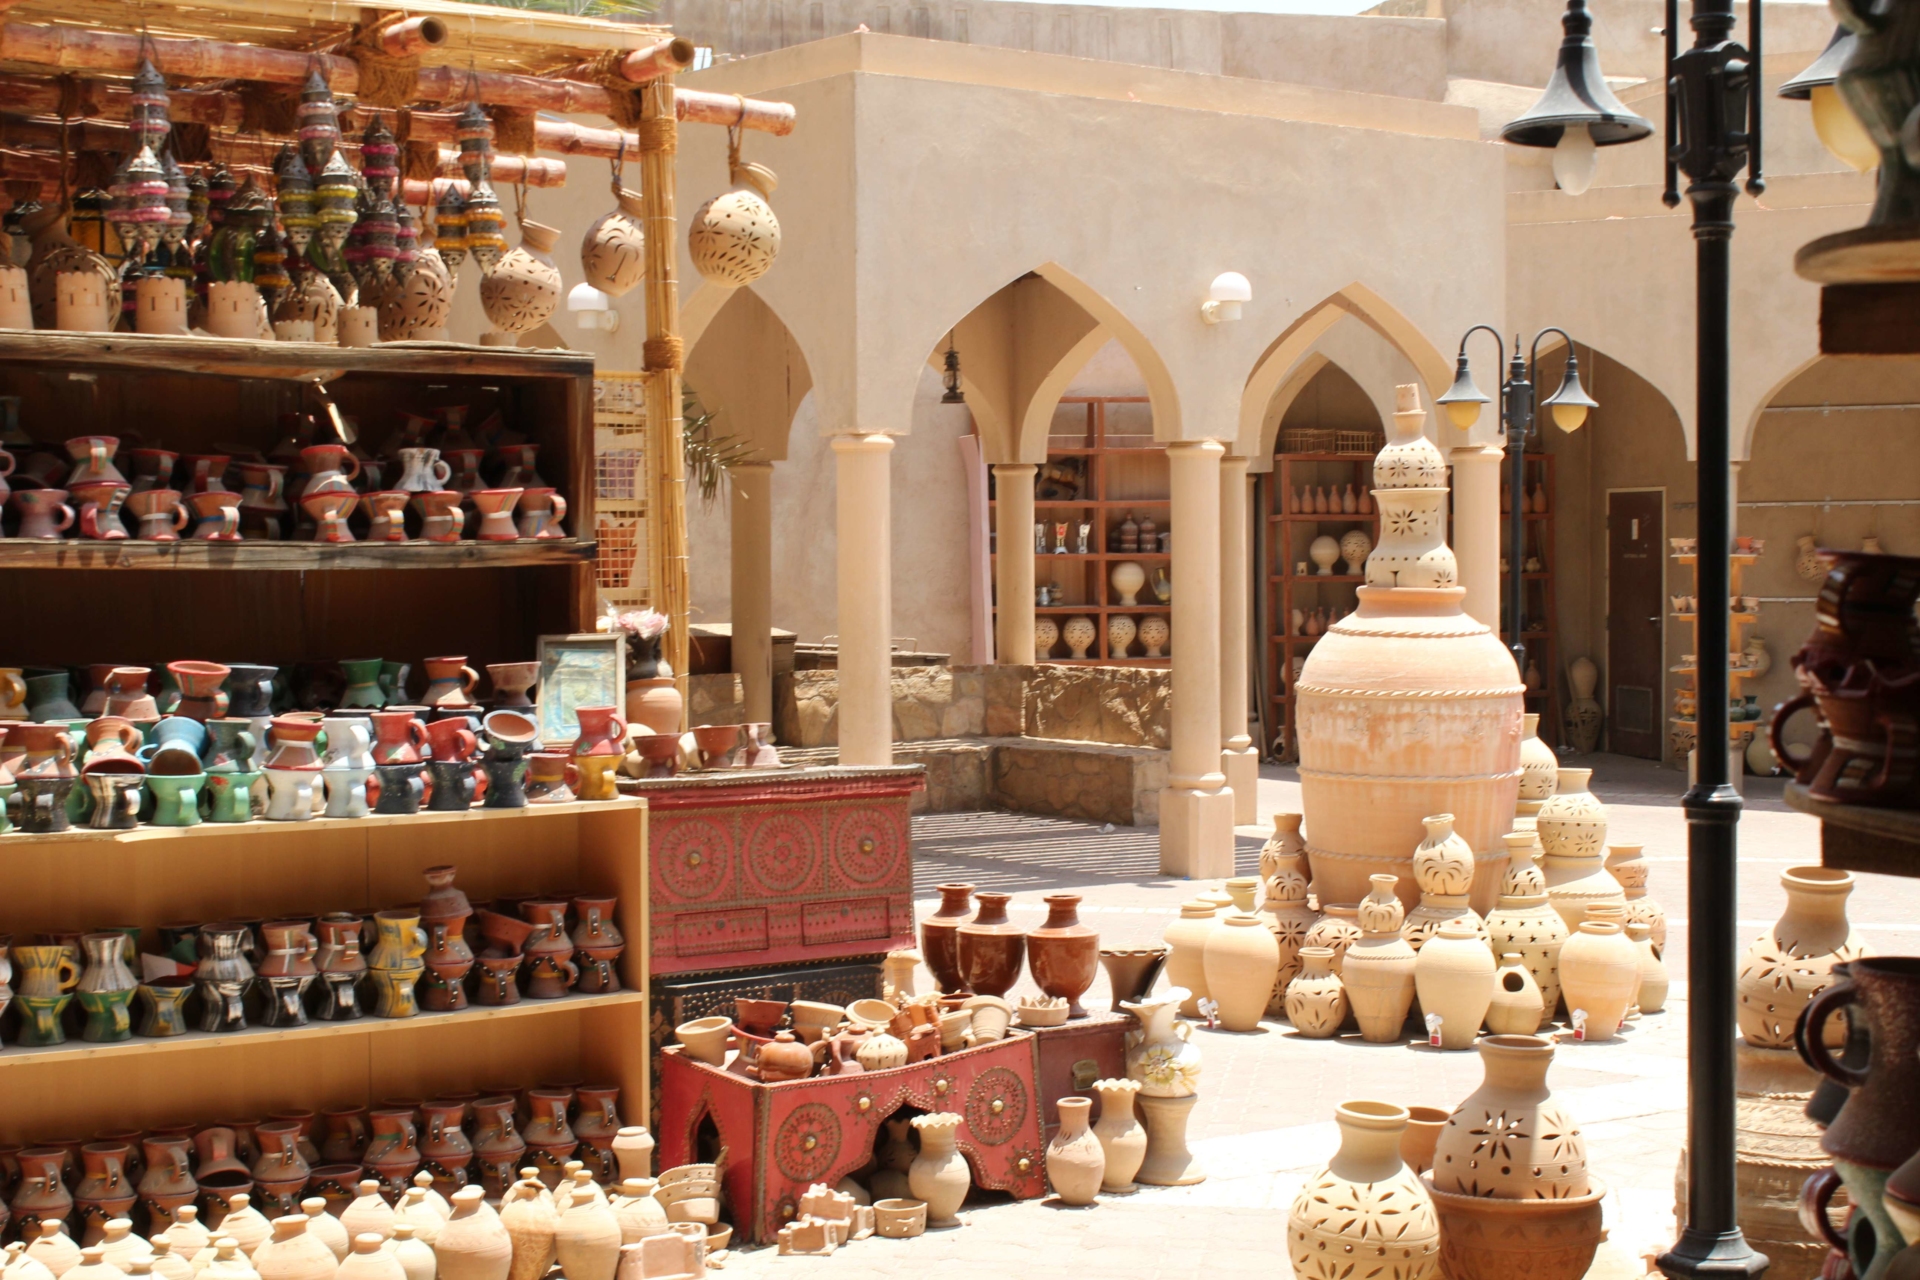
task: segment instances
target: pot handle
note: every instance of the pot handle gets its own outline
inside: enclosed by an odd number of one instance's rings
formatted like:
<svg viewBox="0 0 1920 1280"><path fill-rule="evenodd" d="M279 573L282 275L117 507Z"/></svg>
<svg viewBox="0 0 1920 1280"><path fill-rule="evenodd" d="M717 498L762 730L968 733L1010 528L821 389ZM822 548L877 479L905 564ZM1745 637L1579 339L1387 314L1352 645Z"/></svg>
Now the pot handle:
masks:
<svg viewBox="0 0 1920 1280"><path fill-rule="evenodd" d="M5 478L12 475L17 464L15 456L10 452L0 448L0 478Z"/></svg>
<svg viewBox="0 0 1920 1280"><path fill-rule="evenodd" d="M172 525L173 530L177 533L184 529L191 519L191 512L184 504L177 502L171 507L174 514Z"/></svg>
<svg viewBox="0 0 1920 1280"><path fill-rule="evenodd" d="M113 733L126 747L129 753L137 752L145 745L144 738L138 729L127 721L117 725L112 726Z"/></svg>
<svg viewBox="0 0 1920 1280"><path fill-rule="evenodd" d="M1796 757L1788 751L1782 736L1784 727L1799 711L1813 706L1816 700L1810 692L1803 692L1788 701L1777 705L1769 725L1769 742L1776 758L1795 772L1797 781L1803 784L1811 779L1805 772L1814 761L1815 752L1811 750L1805 755Z"/></svg>
<svg viewBox="0 0 1920 1280"><path fill-rule="evenodd" d="M1821 1074L1850 1089L1859 1088L1867 1082L1867 1072L1849 1067L1833 1058L1825 1042L1825 1024L1834 1013L1858 1001L1858 991L1849 977L1816 994L1808 1006L1804 1018L1795 1028L1796 1047L1805 1061Z"/></svg>
<svg viewBox="0 0 1920 1280"><path fill-rule="evenodd" d="M428 466L437 488L444 490L450 481L452 470L451 465L443 459L436 459Z"/></svg>
<svg viewBox="0 0 1920 1280"><path fill-rule="evenodd" d="M408 731L410 739L417 750L431 757L431 746L425 723L417 717L409 719L408 726Z"/></svg>
<svg viewBox="0 0 1920 1280"><path fill-rule="evenodd" d="M489 786L489 778L484 767L476 764L470 772L473 779L473 791L472 798L473 802L481 802L485 799Z"/></svg>
<svg viewBox="0 0 1920 1280"><path fill-rule="evenodd" d="M1911 779L1894 777L1894 770L1899 762L1908 762L1909 769L1920 727L1910 713L1890 708L1879 711L1874 718L1885 734L1885 755L1877 778L1860 790L1856 803L1873 804L1895 790L1903 792Z"/></svg>
<svg viewBox="0 0 1920 1280"><path fill-rule="evenodd" d="M476 670L470 666L462 665L461 670L463 691L470 693L476 686L480 678Z"/></svg>
<svg viewBox="0 0 1920 1280"><path fill-rule="evenodd" d="M63 532L72 527L76 518L76 514L73 508L65 503L60 503L56 508L62 515L61 521L54 526L56 532Z"/></svg>
<svg viewBox="0 0 1920 1280"><path fill-rule="evenodd" d="M63 993L73 990L77 986L81 973L79 966L71 957L63 954L56 967L56 980L59 990Z"/></svg>
<svg viewBox="0 0 1920 1280"><path fill-rule="evenodd" d="M1833 1226L1829 1205L1842 1184L1837 1171L1831 1165L1809 1176L1803 1184L1797 1206L1799 1221L1808 1233L1824 1241L1832 1248L1844 1254L1850 1249L1846 1238Z"/></svg>

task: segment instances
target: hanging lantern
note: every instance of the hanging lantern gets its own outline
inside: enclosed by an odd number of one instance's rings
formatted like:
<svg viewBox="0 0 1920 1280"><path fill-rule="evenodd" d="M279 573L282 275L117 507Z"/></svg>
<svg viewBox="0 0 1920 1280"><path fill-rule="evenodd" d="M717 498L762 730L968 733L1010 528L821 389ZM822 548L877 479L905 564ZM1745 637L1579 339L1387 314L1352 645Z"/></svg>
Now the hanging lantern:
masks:
<svg viewBox="0 0 1920 1280"><path fill-rule="evenodd" d="M168 216L162 235L162 242L171 254L177 254L184 244L191 221L190 207L191 195L190 184L183 170L179 166L169 151L162 159L162 172L167 188L166 201Z"/></svg>
<svg viewBox="0 0 1920 1280"><path fill-rule="evenodd" d="M169 187L164 170L151 148L144 145L125 169L127 204L119 228L127 253L127 261L144 271L147 258L160 243L169 221L168 195Z"/></svg>
<svg viewBox="0 0 1920 1280"><path fill-rule="evenodd" d="M644 276L644 254L643 211L640 194L620 187L616 181L613 191L618 207L598 219L588 230L581 245L581 259L585 281L610 296L620 296L639 284Z"/></svg>
<svg viewBox="0 0 1920 1280"><path fill-rule="evenodd" d="M355 221L355 207L358 191L354 173L342 154L336 151L318 174L316 189L319 201L318 220L318 236L330 259L337 257Z"/></svg>
<svg viewBox="0 0 1920 1280"><path fill-rule="evenodd" d="M759 164L738 162L737 157L730 167L733 186L707 202L694 214L689 234L689 249L694 266L705 279L726 287L740 287L758 280L771 267L780 247L780 225L767 199L778 183L773 171Z"/></svg>
<svg viewBox="0 0 1920 1280"><path fill-rule="evenodd" d="M467 202L454 185L449 181L436 206L434 221L434 247L447 269L450 278L457 276L457 271L467 254L468 219Z"/></svg>
<svg viewBox="0 0 1920 1280"><path fill-rule="evenodd" d="M361 145L361 171L367 187L377 201L393 201L400 173L398 162L399 148L382 115L376 111L364 132Z"/></svg>
<svg viewBox="0 0 1920 1280"><path fill-rule="evenodd" d="M216 231L223 225L226 209L238 188L238 184L224 164L216 164L208 182L208 226Z"/></svg>
<svg viewBox="0 0 1920 1280"><path fill-rule="evenodd" d="M224 216L209 245L208 260L210 280L214 283L250 283L254 281L256 248L266 220L271 214L265 195L250 178L231 198L225 207Z"/></svg>
<svg viewBox="0 0 1920 1280"><path fill-rule="evenodd" d="M187 207L189 218L187 241L191 244L196 244L204 240L210 229L210 186L206 172L202 169L194 172L187 180L188 196Z"/></svg>
<svg viewBox="0 0 1920 1280"><path fill-rule="evenodd" d="M272 202L268 200L265 213L265 224L258 234L253 252L253 282L260 290L270 311L284 290L290 287L291 279L286 266L288 258L286 242L275 222L275 209Z"/></svg>
<svg viewBox="0 0 1920 1280"><path fill-rule="evenodd" d="M277 182L277 203L287 242L294 253L304 253L319 224L318 203L312 177L299 152L290 144L281 148L273 161Z"/></svg>
<svg viewBox="0 0 1920 1280"><path fill-rule="evenodd" d="M398 280L405 281L415 267L419 254L417 229L411 210L403 203L395 208L396 231L395 236L396 250L393 261L393 275Z"/></svg>
<svg viewBox="0 0 1920 1280"><path fill-rule="evenodd" d="M391 278L397 254L398 223L396 211L390 202L369 194L363 206L359 224L362 235L362 279L383 282Z"/></svg>
<svg viewBox="0 0 1920 1280"><path fill-rule="evenodd" d="M140 146L151 148L157 155L163 151L171 129L170 98L165 80L149 60L142 58L131 85L129 130L136 140L135 151Z"/></svg>
<svg viewBox="0 0 1920 1280"><path fill-rule="evenodd" d="M133 232L132 166L136 157L133 152L122 158L107 189L108 202L104 216L124 247L129 241Z"/></svg>
<svg viewBox="0 0 1920 1280"><path fill-rule="evenodd" d="M504 235L504 214L491 187L484 177L473 188L467 202L466 248L484 274L492 271L506 250Z"/></svg>
<svg viewBox="0 0 1920 1280"><path fill-rule="evenodd" d="M340 136L337 107L329 87L317 68L311 72L302 92L298 112L298 133L302 157L310 173L321 173L337 153Z"/></svg>
<svg viewBox="0 0 1920 1280"><path fill-rule="evenodd" d="M112 199L107 192L95 189L79 192L73 199L72 211L68 218L68 232L76 242L111 262L117 262L122 256L119 240L106 216Z"/></svg>
<svg viewBox="0 0 1920 1280"><path fill-rule="evenodd" d="M483 182L489 180L494 138L494 125L478 102L470 102L458 118L455 130L459 148L461 166L470 186L476 188Z"/></svg>

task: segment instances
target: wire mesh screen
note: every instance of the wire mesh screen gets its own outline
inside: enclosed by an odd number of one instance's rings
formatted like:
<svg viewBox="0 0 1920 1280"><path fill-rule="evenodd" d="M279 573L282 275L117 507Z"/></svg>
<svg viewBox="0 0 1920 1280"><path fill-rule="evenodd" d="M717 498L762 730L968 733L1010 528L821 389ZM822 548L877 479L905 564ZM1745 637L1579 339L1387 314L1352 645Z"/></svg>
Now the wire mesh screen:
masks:
<svg viewBox="0 0 1920 1280"><path fill-rule="evenodd" d="M596 582L601 603L625 609L653 605L647 571L649 545L648 504L651 476L645 442L645 377L638 373L599 372L594 383L595 406Z"/></svg>

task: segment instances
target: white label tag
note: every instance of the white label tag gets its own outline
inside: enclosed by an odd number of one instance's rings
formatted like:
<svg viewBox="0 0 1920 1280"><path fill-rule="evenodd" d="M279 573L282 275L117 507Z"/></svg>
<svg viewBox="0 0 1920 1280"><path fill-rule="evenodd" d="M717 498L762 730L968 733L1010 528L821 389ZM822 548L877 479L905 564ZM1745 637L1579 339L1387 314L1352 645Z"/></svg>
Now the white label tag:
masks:
<svg viewBox="0 0 1920 1280"><path fill-rule="evenodd" d="M1435 1013L1426 1013L1423 1018L1428 1032L1429 1046L1438 1047L1442 1044L1441 1029L1443 1022L1442 1015Z"/></svg>
<svg viewBox="0 0 1920 1280"><path fill-rule="evenodd" d="M1570 1011L1570 1022L1574 1030L1574 1038L1579 1041L1585 1041L1585 1026L1588 1016L1586 1010L1577 1008Z"/></svg>

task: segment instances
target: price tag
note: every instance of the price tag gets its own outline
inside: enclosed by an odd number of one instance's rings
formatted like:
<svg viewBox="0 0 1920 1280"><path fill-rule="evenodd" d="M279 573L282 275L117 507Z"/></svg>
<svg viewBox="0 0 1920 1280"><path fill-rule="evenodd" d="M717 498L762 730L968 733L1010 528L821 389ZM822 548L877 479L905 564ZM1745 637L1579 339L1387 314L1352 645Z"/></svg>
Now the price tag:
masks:
<svg viewBox="0 0 1920 1280"><path fill-rule="evenodd" d="M1574 1038L1578 1041L1585 1041L1585 1026L1588 1016L1586 1010L1577 1008L1570 1011L1570 1022L1574 1030Z"/></svg>
<svg viewBox="0 0 1920 1280"><path fill-rule="evenodd" d="M1425 1013L1424 1019L1428 1034L1429 1045L1433 1047L1440 1047L1442 1042L1441 1029L1443 1022L1442 1016L1437 1013Z"/></svg>

